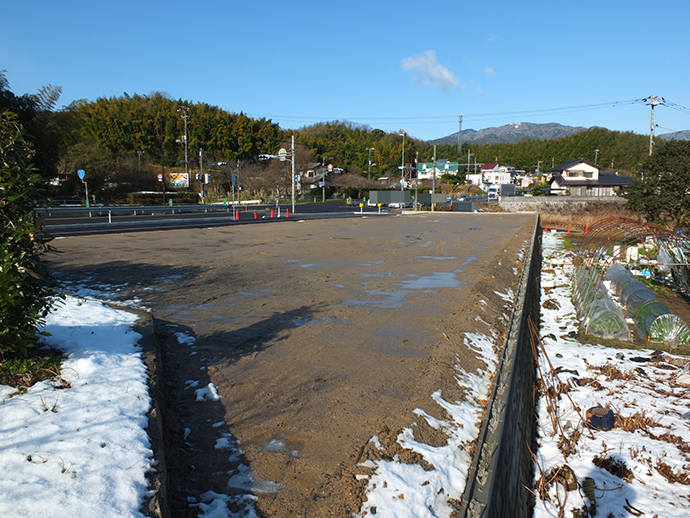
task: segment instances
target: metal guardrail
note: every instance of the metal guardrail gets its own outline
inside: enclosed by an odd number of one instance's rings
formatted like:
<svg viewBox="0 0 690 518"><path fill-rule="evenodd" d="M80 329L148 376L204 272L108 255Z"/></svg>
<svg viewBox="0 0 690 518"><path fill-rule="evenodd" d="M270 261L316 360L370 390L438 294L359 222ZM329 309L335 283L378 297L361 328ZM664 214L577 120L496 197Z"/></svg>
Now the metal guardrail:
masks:
<svg viewBox="0 0 690 518"><path fill-rule="evenodd" d="M73 206L41 207L36 209L37 213L50 216L71 215L97 215L102 216L110 214L138 215L149 214L170 214L193 213L225 212L229 212L235 207L240 208L236 203L235 205L229 204L208 204L206 205L191 205L127 206L91 206L93 207ZM240 207L247 207L244 204Z"/></svg>

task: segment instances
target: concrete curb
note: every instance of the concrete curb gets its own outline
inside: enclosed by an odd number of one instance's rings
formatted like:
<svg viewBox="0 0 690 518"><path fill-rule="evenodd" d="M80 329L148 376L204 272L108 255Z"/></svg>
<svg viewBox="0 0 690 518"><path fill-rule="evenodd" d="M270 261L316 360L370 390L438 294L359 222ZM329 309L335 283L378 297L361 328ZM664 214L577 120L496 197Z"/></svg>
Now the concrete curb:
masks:
<svg viewBox="0 0 690 518"><path fill-rule="evenodd" d="M141 509L143 515L153 518L166 518L170 516L167 494L168 485L163 434L164 430L160 403L163 399L162 389L160 348L158 346L155 328L155 320L151 312L111 304L116 309L129 311L139 316L139 320L133 330L143 335L138 344L142 346L142 358L147 368L149 395L151 399L151 408L148 414L149 423L147 429L156 465L156 470L148 474L150 494L146 498Z"/></svg>
<svg viewBox="0 0 690 518"><path fill-rule="evenodd" d="M533 500L530 490L533 476L533 463L530 448L534 446L536 424L533 389L536 369L529 340L528 316L538 323L539 312L541 253L541 228L536 215L531 244L527 251L507 335L503 347L488 406L483 420L475 454L468 476L459 515L466 518L500 518L508 516L519 518L532 516Z"/></svg>

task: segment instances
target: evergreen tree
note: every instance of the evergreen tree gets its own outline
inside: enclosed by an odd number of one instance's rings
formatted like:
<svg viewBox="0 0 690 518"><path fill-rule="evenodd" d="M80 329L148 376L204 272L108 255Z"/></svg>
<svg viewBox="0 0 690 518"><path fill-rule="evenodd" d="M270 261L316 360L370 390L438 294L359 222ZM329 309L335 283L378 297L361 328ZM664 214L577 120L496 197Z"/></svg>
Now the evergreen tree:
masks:
<svg viewBox="0 0 690 518"><path fill-rule="evenodd" d="M672 229L681 229L687 232L690 228L690 141L669 141L660 143L656 149L653 156L642 166L637 179L627 190L628 207L633 210L637 210L644 213L651 222L667 225Z"/></svg>
<svg viewBox="0 0 690 518"><path fill-rule="evenodd" d="M47 238L38 231L38 219L35 208L41 197L41 178L30 161L34 153L24 136L22 127L16 114L5 110L0 113L0 336L0 358L17 353L26 353L29 349L38 345L39 328L50 307L52 297L56 295L56 283L41 260L41 255L50 249Z"/></svg>

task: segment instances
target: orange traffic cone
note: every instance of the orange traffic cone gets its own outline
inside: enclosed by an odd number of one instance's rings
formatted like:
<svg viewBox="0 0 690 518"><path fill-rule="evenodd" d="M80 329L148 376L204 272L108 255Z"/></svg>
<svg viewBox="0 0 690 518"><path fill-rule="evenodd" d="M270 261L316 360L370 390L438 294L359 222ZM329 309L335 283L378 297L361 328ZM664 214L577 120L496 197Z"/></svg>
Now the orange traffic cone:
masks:
<svg viewBox="0 0 690 518"><path fill-rule="evenodd" d="M545 227L544 231L547 232L548 232L548 225L545 225Z"/></svg>
<svg viewBox="0 0 690 518"><path fill-rule="evenodd" d="M286 216L284 217L289 218L289 209L286 209Z"/></svg>
<svg viewBox="0 0 690 518"><path fill-rule="evenodd" d="M236 211L235 216L235 220L239 220L240 219L239 216L239 211Z"/></svg>
<svg viewBox="0 0 690 518"><path fill-rule="evenodd" d="M254 219L258 219L257 212L255 209L254 214Z"/></svg>
<svg viewBox="0 0 690 518"><path fill-rule="evenodd" d="M570 233L571 232L571 228L569 224L567 228L567 233Z"/></svg>
<svg viewBox="0 0 690 518"><path fill-rule="evenodd" d="M588 231L588 225L586 225L585 229L585 233L589 232Z"/></svg>
<svg viewBox="0 0 690 518"><path fill-rule="evenodd" d="M271 209L271 218L274 218L274 209Z"/></svg>

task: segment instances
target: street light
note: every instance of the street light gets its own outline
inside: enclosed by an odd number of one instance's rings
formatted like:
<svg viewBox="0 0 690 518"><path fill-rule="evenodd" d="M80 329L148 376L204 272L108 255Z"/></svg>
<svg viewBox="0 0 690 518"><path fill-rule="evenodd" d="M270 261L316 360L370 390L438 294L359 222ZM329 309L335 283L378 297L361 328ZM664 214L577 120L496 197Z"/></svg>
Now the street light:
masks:
<svg viewBox="0 0 690 518"><path fill-rule="evenodd" d="M372 162L371 159L371 151L375 151L375 148L371 147L373 148L367 148L369 154L368 161L368 179L370 179L371 169Z"/></svg>
<svg viewBox="0 0 690 518"><path fill-rule="evenodd" d="M593 150L595 151L595 159L594 164L597 165L598 155L598 154L600 150L598 149Z"/></svg>
<svg viewBox="0 0 690 518"><path fill-rule="evenodd" d="M403 138L402 143L402 147L401 168L401 191L405 190L404 189L403 182L404 184L404 176L405 166L404 162L405 154L404 149L405 151L405 134L402 130L401 133Z"/></svg>

